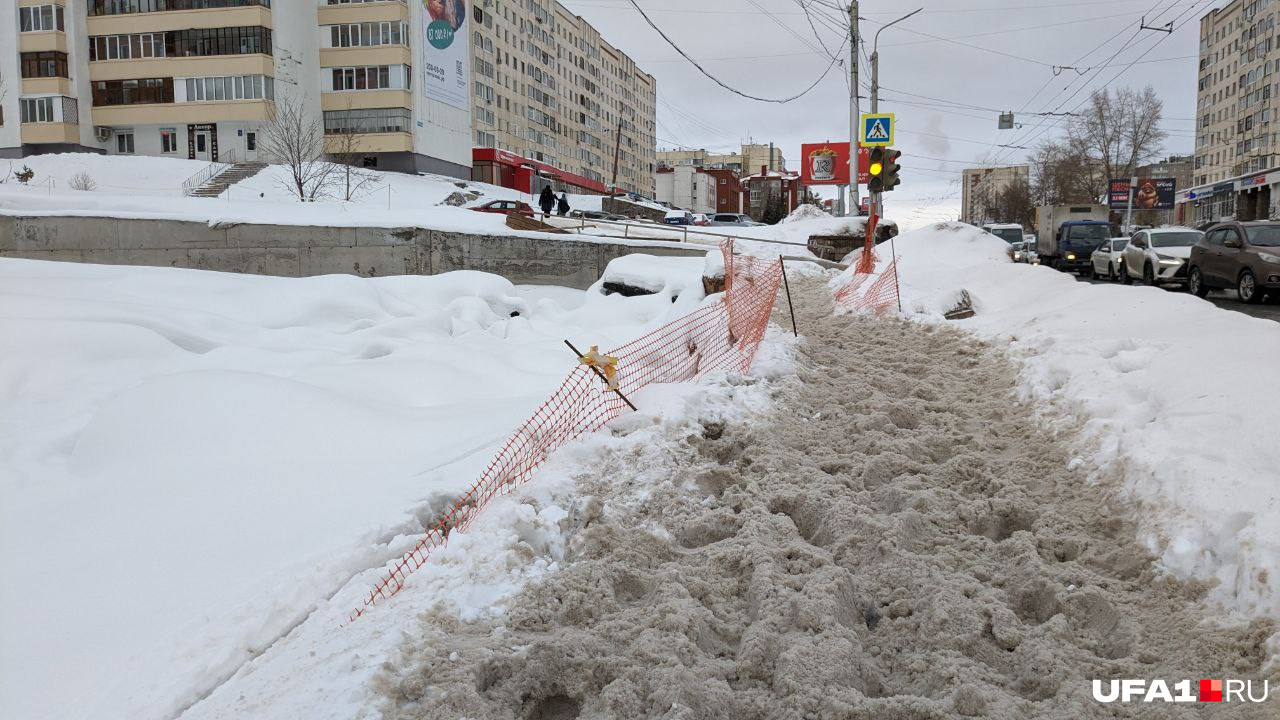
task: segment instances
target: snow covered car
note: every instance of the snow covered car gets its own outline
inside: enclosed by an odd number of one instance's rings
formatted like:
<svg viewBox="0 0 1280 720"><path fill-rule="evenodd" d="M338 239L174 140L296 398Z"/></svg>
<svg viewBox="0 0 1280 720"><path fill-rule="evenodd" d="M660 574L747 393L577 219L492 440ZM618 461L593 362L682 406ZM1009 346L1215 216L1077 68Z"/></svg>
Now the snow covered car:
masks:
<svg viewBox="0 0 1280 720"><path fill-rule="evenodd" d="M1132 236L1122 255L1124 271L1121 275L1123 282L1129 284L1139 279L1147 285L1170 284L1185 284L1187 280L1187 263L1193 246L1204 237L1204 233L1190 228L1182 227L1162 227L1162 228L1142 230Z"/></svg>
<svg viewBox="0 0 1280 720"><path fill-rule="evenodd" d="M1129 238L1113 238L1103 244L1091 254L1092 276L1095 280L1105 278L1112 281L1120 281L1124 271L1123 252L1129 242Z"/></svg>
<svg viewBox="0 0 1280 720"><path fill-rule="evenodd" d="M1195 296L1204 297L1214 288L1235 289L1239 301L1247 303L1259 303L1267 293L1274 298L1280 296L1280 223L1266 222L1243 222L1239 223L1225 223L1211 228L1191 250L1189 263L1188 288Z"/></svg>
<svg viewBox="0 0 1280 720"><path fill-rule="evenodd" d="M514 212L530 218L534 217L534 210L527 204L519 201L501 200L494 200L479 206L471 208L474 211L488 213L506 214Z"/></svg>

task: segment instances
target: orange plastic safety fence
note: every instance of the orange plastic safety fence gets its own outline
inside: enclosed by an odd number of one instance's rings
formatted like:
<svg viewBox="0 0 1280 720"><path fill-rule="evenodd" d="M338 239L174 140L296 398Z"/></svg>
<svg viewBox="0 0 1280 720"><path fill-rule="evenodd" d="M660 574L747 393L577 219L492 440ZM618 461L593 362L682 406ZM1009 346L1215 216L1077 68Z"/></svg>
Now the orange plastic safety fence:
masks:
<svg viewBox="0 0 1280 720"><path fill-rule="evenodd" d="M877 273L874 268L880 265L880 258L873 252L871 256L871 272L863 272L859 267L846 283L835 292L835 299L838 304L850 310L884 315L896 309L898 305L900 291L895 258Z"/></svg>
<svg viewBox="0 0 1280 720"><path fill-rule="evenodd" d="M721 245L725 257L726 291L719 299L607 354L619 357L620 390L627 396L650 384L686 381L717 371L744 372L750 368L765 333L782 278L781 261L732 255L732 240ZM351 613L353 621L382 599L390 598L404 588L408 576L426 563L432 551L446 543L451 532L466 531L479 512L492 498L512 492L518 484L526 482L555 449L583 435L594 431L622 413L626 406L617 393L605 390L603 382L586 366L576 366L556 392L516 431L474 484L419 541L414 548L392 563L383 578L371 589L362 606Z"/></svg>

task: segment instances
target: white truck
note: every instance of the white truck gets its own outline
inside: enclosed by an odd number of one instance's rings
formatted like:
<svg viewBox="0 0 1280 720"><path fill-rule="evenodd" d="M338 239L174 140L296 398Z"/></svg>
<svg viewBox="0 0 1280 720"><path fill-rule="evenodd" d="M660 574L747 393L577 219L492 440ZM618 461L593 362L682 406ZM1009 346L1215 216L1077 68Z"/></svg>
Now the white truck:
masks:
<svg viewBox="0 0 1280 720"><path fill-rule="evenodd" d="M1109 209L1103 205L1062 205L1037 208L1037 252L1040 264L1050 266L1063 271L1088 272L1091 267L1091 254L1103 243L1110 239L1112 234L1109 218Z"/></svg>

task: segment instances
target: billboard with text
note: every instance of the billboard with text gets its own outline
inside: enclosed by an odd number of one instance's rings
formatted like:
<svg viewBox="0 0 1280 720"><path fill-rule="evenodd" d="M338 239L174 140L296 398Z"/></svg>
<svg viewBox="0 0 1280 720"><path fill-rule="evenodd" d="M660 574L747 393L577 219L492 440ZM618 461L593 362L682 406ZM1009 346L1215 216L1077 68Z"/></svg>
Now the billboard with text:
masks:
<svg viewBox="0 0 1280 720"><path fill-rule="evenodd" d="M849 143L802 144L802 180L805 185L849 185ZM868 149L859 147L859 184L865 184L869 181L868 170Z"/></svg>
<svg viewBox="0 0 1280 720"><path fill-rule="evenodd" d="M444 103L461 110L469 110L470 89L468 61L469 38L466 27L467 17L467 0L422 0L424 7L424 36L426 41L423 45L424 91L427 98Z"/></svg>
<svg viewBox="0 0 1280 720"><path fill-rule="evenodd" d="M1174 208L1176 189L1176 180L1172 178L1139 178L1137 184L1132 206L1134 210L1170 210ZM1112 210L1124 210L1128 207L1131 179L1113 179L1109 181L1108 204Z"/></svg>

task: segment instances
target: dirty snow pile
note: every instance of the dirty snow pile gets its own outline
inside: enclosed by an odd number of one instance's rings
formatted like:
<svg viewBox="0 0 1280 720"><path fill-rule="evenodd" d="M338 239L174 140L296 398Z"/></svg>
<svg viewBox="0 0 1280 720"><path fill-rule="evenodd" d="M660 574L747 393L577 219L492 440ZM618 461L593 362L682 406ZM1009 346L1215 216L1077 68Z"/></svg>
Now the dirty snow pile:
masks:
<svg viewBox="0 0 1280 720"><path fill-rule="evenodd" d="M799 206L780 222L788 224L808 220L823 220L828 219L832 216L818 206L813 204L806 203Z"/></svg>
<svg viewBox="0 0 1280 720"><path fill-rule="evenodd" d="M1075 446L1077 458L1097 481L1119 483L1140 509L1139 521L1146 541L1167 567L1182 576L1216 580L1213 598L1246 613L1280 617L1280 442L1280 385L1273 381L1280 352L1280 324L1221 309L1190 295L1156 288L1085 284L1048 268L1011 263L1004 242L968 225L944 223L897 237L903 303L908 315L939 322L964 290L970 294L977 316L955 323L1008 346L1009 355L1020 361L1019 393L1042 407L1042 421L1050 432L1079 432ZM1036 443L1046 429L1027 427L1026 442Z"/></svg>
<svg viewBox="0 0 1280 720"><path fill-rule="evenodd" d="M222 685L221 697L236 698L249 661L268 649L335 664L315 673L337 717L356 717L360 679L374 672L393 633L375 621L344 629L342 624L389 560L411 546L423 526L475 479L510 432L544 400L576 362L561 340L610 349L699 306L705 298L685 267L651 262L637 272L662 292L633 298L556 288L515 287L499 277L468 271L428 277L282 279L164 268L114 267L0 259L0 552L0 718L174 718ZM501 503L472 537L449 545L454 558L433 569L436 595L417 598L423 608L440 599L479 614L541 570L527 550L551 543L560 516L548 493ZM296 664L257 672L259 683L299 672ZM300 623L310 646L275 642Z"/></svg>

